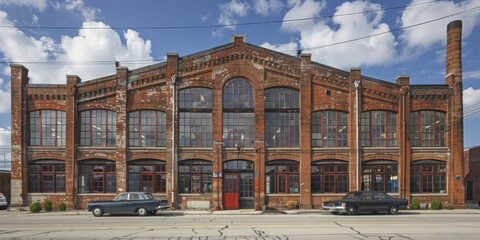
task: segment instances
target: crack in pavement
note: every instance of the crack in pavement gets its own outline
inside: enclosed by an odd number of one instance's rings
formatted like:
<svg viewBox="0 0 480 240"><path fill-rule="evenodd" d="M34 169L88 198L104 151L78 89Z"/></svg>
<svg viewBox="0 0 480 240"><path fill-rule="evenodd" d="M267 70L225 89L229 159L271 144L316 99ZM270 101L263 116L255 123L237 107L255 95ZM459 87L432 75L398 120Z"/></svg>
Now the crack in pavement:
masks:
<svg viewBox="0 0 480 240"><path fill-rule="evenodd" d="M351 236L357 239L368 239L370 236L364 234L352 227L343 225L337 222L332 222L341 227L347 228L351 230L360 236L362 236L360 237L359 237ZM400 234L397 234L393 236L384 236L376 235L378 236L372 235L371 237L375 238L377 238L381 240L386 239L390 240L396 238L396 237L400 237L402 239L414 240L414 239L407 236L404 236Z"/></svg>
<svg viewBox="0 0 480 240"><path fill-rule="evenodd" d="M332 222L341 227L348 228L357 234L365 238L367 238L369 237L363 234L359 231L353 228L354 227L345 226L337 222Z"/></svg>
<svg viewBox="0 0 480 240"><path fill-rule="evenodd" d="M223 236L223 232L221 232L229 227L229 225L226 225L226 226L222 228L219 230L217 231L221 234L220 235L219 237Z"/></svg>

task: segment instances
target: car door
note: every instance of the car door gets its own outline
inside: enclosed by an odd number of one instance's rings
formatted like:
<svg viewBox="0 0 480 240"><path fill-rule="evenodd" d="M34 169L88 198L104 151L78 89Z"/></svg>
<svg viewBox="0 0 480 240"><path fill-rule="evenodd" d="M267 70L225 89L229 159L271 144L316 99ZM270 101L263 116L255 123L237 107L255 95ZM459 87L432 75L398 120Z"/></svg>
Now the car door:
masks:
<svg viewBox="0 0 480 240"><path fill-rule="evenodd" d="M387 198L386 193L380 192L374 192L373 195L375 203L375 211L384 211L388 210L390 206L390 202L388 196Z"/></svg>
<svg viewBox="0 0 480 240"><path fill-rule="evenodd" d="M128 207L128 212L130 213L134 213L138 207L147 207L143 205L145 205L145 201L141 195L137 193L131 193L129 194Z"/></svg>
<svg viewBox="0 0 480 240"><path fill-rule="evenodd" d="M358 211L375 211L375 203L373 199L373 196L371 192L364 192L360 198L360 200L358 206Z"/></svg>
<svg viewBox="0 0 480 240"><path fill-rule="evenodd" d="M119 195L114 199L115 200L111 202L109 211L105 210L106 212L115 213L125 213L127 208L128 200L128 193L124 193Z"/></svg>

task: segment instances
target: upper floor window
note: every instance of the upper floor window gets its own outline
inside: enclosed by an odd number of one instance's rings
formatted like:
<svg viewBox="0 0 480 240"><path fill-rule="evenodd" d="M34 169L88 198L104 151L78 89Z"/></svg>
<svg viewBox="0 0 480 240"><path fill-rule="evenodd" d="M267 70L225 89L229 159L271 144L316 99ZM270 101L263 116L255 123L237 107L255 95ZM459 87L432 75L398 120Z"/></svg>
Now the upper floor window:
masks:
<svg viewBox="0 0 480 240"><path fill-rule="evenodd" d="M438 147L445 146L446 125L445 124L445 113L437 111L417 111L410 113L410 136L411 146Z"/></svg>
<svg viewBox="0 0 480 240"><path fill-rule="evenodd" d="M166 146L166 115L164 112L148 110L143 110L141 111L135 111L129 113L129 146L141 146L146 147L155 146L159 146L163 147Z"/></svg>
<svg viewBox="0 0 480 240"><path fill-rule="evenodd" d="M348 138L347 117L347 113L338 111L320 111L312 113L312 147L343 147L347 146Z"/></svg>
<svg viewBox="0 0 480 240"><path fill-rule="evenodd" d="M203 88L190 88L179 91L179 95L179 122L180 127L179 132L180 147L211 147L213 143L212 134L212 116L213 96L211 89Z"/></svg>
<svg viewBox="0 0 480 240"><path fill-rule="evenodd" d="M396 133L397 125L397 115L395 112L385 111L369 111L361 113L361 124L362 146L367 147L390 147L397 146L397 137Z"/></svg>
<svg viewBox="0 0 480 240"><path fill-rule="evenodd" d="M236 78L231 80L225 85L223 95L223 142L225 147L249 147L253 145L255 125L254 118L254 99L252 86L250 84L245 78Z"/></svg>
<svg viewBox="0 0 480 240"><path fill-rule="evenodd" d="M272 88L265 90L265 136L266 140L265 143L267 147L299 147L299 121L300 117L299 100L299 91L297 90L286 88Z"/></svg>
<svg viewBox="0 0 480 240"><path fill-rule="evenodd" d="M33 161L28 164L28 191L31 193L46 193L65 192L66 181L65 174L65 164L63 161L53 160L43 160L39 161Z"/></svg>
<svg viewBox="0 0 480 240"><path fill-rule="evenodd" d="M65 146L66 136L66 116L65 112L61 111L51 110L41 110L37 111L30 112L30 145L35 146Z"/></svg>
<svg viewBox="0 0 480 240"><path fill-rule="evenodd" d="M81 112L81 120L80 143L81 146L115 146L116 142L116 112L111 111L107 110L89 110Z"/></svg>

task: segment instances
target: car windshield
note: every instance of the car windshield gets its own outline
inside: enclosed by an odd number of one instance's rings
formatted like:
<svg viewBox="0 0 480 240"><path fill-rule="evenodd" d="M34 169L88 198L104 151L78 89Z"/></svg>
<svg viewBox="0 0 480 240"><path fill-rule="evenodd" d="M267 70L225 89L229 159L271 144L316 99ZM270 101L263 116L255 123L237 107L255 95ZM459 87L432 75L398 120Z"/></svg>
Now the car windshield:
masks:
<svg viewBox="0 0 480 240"><path fill-rule="evenodd" d="M146 193L144 194L145 198L145 199L150 200L151 199L155 199L155 196L151 193Z"/></svg>
<svg viewBox="0 0 480 240"><path fill-rule="evenodd" d="M361 192L349 192L351 193L347 193L343 198L344 199L360 199L360 198L362 194Z"/></svg>

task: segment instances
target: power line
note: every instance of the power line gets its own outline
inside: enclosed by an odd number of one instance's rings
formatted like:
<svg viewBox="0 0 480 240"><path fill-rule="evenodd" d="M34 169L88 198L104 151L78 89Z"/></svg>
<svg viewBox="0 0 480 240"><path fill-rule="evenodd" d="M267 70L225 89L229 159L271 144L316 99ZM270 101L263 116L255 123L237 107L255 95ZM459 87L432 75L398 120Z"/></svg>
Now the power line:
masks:
<svg viewBox="0 0 480 240"><path fill-rule="evenodd" d="M187 29L195 29L216 28L231 27L242 26L259 25L279 23L289 22L306 21L311 20L326 19L336 17L342 17L375 12L383 11L387 11L400 9L409 8L421 5L429 4L438 1L429 1L427 2L421 2L416 4L399 6L395 7L377 9L359 12L347 13L343 14L322 16L306 18L287 19L266 21L247 22L241 23L224 24L202 25L180 26L153 26L149 27L135 26L99 27L82 27L82 29L97 30L114 29L118 30L123 29L150 30L164 30ZM7 28L30 29L41 29L64 30L71 30L78 29L81 27L63 26L22 26L6 25L2 25L0 28Z"/></svg>

